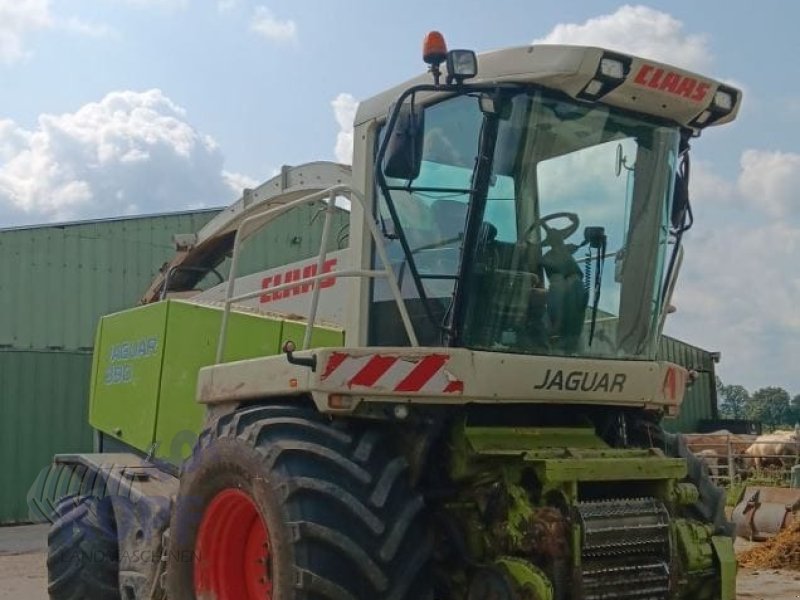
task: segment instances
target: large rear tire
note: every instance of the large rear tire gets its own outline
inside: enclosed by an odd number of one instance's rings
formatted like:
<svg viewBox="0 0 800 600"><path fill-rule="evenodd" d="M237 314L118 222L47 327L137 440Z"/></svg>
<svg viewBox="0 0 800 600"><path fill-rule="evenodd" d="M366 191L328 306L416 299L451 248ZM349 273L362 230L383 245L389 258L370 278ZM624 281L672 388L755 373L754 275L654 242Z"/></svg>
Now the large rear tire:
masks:
<svg viewBox="0 0 800 600"><path fill-rule="evenodd" d="M428 571L432 546L422 498L409 487L406 461L393 452L379 424L358 427L334 424L315 411L296 407L269 406L248 408L223 417L201 436L192 456L182 468L180 487L171 519L167 572L167 596L172 600L215 598L294 600L426 600L432 597L432 583Z"/></svg>
<svg viewBox="0 0 800 600"><path fill-rule="evenodd" d="M48 592L51 600L119 600L119 564L117 535L112 503L108 498L70 496L60 501L56 507L52 526L48 535Z"/></svg>

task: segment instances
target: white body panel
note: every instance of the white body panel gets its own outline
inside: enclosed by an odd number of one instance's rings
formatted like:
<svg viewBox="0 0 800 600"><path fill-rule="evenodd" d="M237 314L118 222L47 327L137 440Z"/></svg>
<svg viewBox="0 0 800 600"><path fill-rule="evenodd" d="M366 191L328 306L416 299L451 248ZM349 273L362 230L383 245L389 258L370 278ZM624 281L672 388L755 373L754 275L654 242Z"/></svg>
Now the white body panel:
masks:
<svg viewBox="0 0 800 600"><path fill-rule="evenodd" d="M265 314L277 314L295 318L299 317L304 319L309 317L313 284L303 284L287 290L273 293L270 289L282 284L308 277L316 274L316 258L311 258L257 273L235 278L234 295L244 294L251 291L264 290L264 294L258 297L237 302L237 305L249 308ZM334 276L321 282L321 292L317 315L319 322L345 328L345 307L347 303L347 288L344 280ZM328 253L323 273L350 268L350 253L347 249ZM224 301L227 283L222 283L190 298L189 301L199 303L216 303Z"/></svg>
<svg viewBox="0 0 800 600"><path fill-rule="evenodd" d="M601 48L563 45L536 45L497 50L478 55L478 75L470 83L489 84L505 82L537 84L576 97L594 77L604 54L626 56L617 52L609 52ZM623 84L601 98L602 103L663 118L687 126L710 105L721 83L695 73L651 60L627 55L631 62L628 76ZM356 116L356 125L372 120L385 118L390 106L404 90L413 85L432 82L431 75L424 74L361 103ZM713 122L719 124L731 121L736 117L741 99L741 93L729 87L736 95L731 112Z"/></svg>
<svg viewBox="0 0 800 600"><path fill-rule="evenodd" d="M666 362L600 360L493 353L457 348L323 348L296 354L303 357L316 356L317 369L290 364L285 356L273 356L208 367L201 369L198 384L198 402L209 404L311 393L321 411L332 412L328 400L332 394L352 397L353 403L346 411L353 411L358 403L372 401L431 404L448 403L554 403L614 405L664 410L667 415L675 415L683 398L688 374L685 369Z"/></svg>

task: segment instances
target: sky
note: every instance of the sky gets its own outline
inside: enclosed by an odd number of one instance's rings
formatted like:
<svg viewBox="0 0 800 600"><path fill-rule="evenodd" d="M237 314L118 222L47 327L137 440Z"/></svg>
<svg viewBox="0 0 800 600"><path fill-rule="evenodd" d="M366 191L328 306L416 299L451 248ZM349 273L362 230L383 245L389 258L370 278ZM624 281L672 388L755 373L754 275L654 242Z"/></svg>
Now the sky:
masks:
<svg viewBox="0 0 800 600"><path fill-rule="evenodd" d="M693 143L692 195L696 224L686 237L686 258L674 299L678 311L668 318L667 333L723 355L718 370L724 381L753 389L774 384L800 394L800 210L800 70L797 66L800 3L787 1L677 0L632 4L594 0L554 2L507 0L450 2L355 0L0 0L0 227L226 205L238 197L241 189L269 179L283 165L319 160L350 161L353 118L357 102L422 72L421 39L431 28L444 32L450 46L484 50L542 42L597 45L654 58L721 79L744 90L743 110L734 124L708 130Z"/></svg>

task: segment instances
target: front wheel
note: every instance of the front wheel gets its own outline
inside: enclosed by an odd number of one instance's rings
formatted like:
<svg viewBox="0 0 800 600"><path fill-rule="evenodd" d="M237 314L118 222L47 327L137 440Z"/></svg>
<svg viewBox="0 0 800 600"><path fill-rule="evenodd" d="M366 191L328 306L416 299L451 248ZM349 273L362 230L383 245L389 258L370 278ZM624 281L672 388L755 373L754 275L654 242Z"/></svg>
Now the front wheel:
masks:
<svg viewBox="0 0 800 600"><path fill-rule="evenodd" d="M409 487L406 460L392 453L387 437L373 425L360 429L334 426L316 411L293 407L269 406L244 409L226 416L202 434L195 451L182 470L180 488L171 519L167 572L167 595L174 600L209 598L247 600L424 600L432 597L428 567L432 546L425 520L423 499Z"/></svg>
<svg viewBox="0 0 800 600"><path fill-rule="evenodd" d="M99 600L120 600L118 577L119 561L116 526L112 504L109 498L70 496L61 500L56 507L52 526L48 535L48 554L47 559L48 581L48 592L51 600L74 600L80 598Z"/></svg>

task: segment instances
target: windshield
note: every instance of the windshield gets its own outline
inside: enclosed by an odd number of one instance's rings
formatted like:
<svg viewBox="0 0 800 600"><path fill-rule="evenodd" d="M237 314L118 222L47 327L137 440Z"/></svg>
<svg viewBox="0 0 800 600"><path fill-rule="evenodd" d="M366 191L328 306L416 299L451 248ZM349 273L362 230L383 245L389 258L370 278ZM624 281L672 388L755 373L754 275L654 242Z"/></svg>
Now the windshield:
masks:
<svg viewBox="0 0 800 600"><path fill-rule="evenodd" d="M441 343L443 330L456 330L458 343L472 348L506 352L614 358L653 358L655 350L665 254L669 235L668 218L679 135L676 127L662 126L597 105L581 104L535 90L514 91L491 113L482 113L479 96L457 96L426 108L421 169L412 181L387 178L388 192L399 223L393 223L383 197L381 215L402 290L422 343ZM392 333L385 314L378 305L390 299L378 282L374 289L373 344ZM480 153L491 158L489 166L476 170ZM416 265L420 286L409 275L409 261ZM406 238L410 256L400 249L399 235ZM471 244L464 246L472 222ZM422 302L419 287L428 301Z"/></svg>

